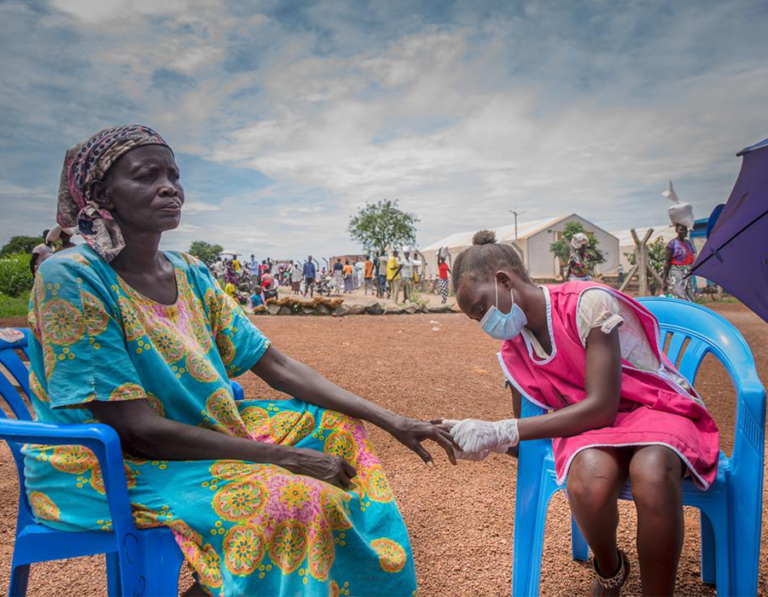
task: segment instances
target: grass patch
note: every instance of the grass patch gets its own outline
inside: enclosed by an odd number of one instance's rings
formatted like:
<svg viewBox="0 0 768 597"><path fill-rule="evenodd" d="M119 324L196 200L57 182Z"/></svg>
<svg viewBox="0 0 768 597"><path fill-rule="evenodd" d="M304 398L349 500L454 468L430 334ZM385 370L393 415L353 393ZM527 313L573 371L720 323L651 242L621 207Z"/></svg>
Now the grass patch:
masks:
<svg viewBox="0 0 768 597"><path fill-rule="evenodd" d="M18 297L11 297L7 295L0 294L0 317L4 318L17 317L26 317L28 312L29 297L27 293L22 293L22 295Z"/></svg>

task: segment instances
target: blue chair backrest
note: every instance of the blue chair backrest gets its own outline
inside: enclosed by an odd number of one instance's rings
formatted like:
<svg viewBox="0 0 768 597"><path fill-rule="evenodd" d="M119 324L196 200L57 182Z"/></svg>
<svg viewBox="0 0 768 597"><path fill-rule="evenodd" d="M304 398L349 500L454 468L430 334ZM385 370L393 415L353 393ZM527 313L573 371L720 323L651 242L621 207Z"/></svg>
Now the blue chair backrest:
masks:
<svg viewBox="0 0 768 597"><path fill-rule="evenodd" d="M20 329L25 337L12 344L0 339L0 362L22 390L20 394L15 384L0 372L0 395L18 420L33 420L34 418L22 394L29 400L31 395L29 384L29 370L21 358L19 352L28 357L28 329ZM23 510L27 515L31 516L26 498L26 491L24 481L24 458L21 452L21 445L16 442L7 442L10 448L16 464L20 486L20 497ZM5 412L0 410L0 418L8 418Z"/></svg>
<svg viewBox="0 0 768 597"><path fill-rule="evenodd" d="M761 453L764 439L763 425L765 406L761 383L757 375L755 361L748 344L736 327L720 315L709 309L693 303L660 297L639 298L642 304L652 312L659 322L662 334L662 347L666 346L666 354L691 384L695 382L700 366L707 354L712 354L721 362L728 372L738 395L738 403L733 456L742 453L741 444L745 439ZM754 404L743 403L742 398L751 391L760 396Z"/></svg>
<svg viewBox="0 0 768 597"><path fill-rule="evenodd" d="M639 298L642 304L652 312L659 322L662 334L662 347L667 346L666 354L683 376L693 384L705 355L711 353L721 361L728 371L736 385L755 370L755 362L748 345L737 329L723 317L711 310L693 303L660 297Z"/></svg>

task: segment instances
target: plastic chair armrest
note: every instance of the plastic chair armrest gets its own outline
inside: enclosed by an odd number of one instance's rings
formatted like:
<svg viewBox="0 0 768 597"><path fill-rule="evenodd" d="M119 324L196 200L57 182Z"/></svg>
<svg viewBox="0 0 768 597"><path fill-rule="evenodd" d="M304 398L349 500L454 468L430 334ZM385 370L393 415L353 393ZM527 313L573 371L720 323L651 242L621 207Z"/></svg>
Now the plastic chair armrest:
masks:
<svg viewBox="0 0 768 597"><path fill-rule="evenodd" d="M118 434L110 426L102 424L84 424L62 425L7 419L0 419L0 438L13 442L49 445L81 445L91 449L98 459L103 479L114 530L120 535L135 531L126 482L122 451Z"/></svg>

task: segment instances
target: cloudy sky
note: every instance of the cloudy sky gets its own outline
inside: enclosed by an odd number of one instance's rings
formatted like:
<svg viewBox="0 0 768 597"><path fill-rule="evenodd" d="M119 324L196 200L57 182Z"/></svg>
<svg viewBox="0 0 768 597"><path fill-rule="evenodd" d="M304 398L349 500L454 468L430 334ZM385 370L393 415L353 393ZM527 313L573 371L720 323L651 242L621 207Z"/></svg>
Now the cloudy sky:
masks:
<svg viewBox="0 0 768 597"><path fill-rule="evenodd" d="M175 149L188 199L180 229L166 236L165 248L186 249L193 239L207 240L262 257L326 255L357 249L346 231L349 216L367 202L391 197L419 216L418 240L421 247L456 231L511 224L510 208L525 212L524 220L576 212L608 230L664 223L669 202L660 195L671 177L679 194L702 217L727 197L740 165L735 152L768 136L768 3L763 0L695 1L510 1L326 0L310 1L136 0L0 0L0 244L15 234L33 234L53 223L58 179L65 149L104 127L138 121L157 129Z"/></svg>

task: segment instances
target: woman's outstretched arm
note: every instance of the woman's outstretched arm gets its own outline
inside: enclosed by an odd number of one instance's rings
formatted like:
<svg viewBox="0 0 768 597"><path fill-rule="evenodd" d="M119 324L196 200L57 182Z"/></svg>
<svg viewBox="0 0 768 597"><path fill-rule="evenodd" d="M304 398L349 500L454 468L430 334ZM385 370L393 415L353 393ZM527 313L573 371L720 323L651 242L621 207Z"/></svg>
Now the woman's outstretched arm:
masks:
<svg viewBox="0 0 768 597"><path fill-rule="evenodd" d="M387 431L407 447L414 451L429 465L434 461L431 455L420 443L428 439L436 442L444 449L450 461L455 464L453 448L449 433L426 422L416 420L396 414L337 386L306 365L281 353L275 346L271 345L263 356L251 370L274 389L306 402L370 422Z"/></svg>

